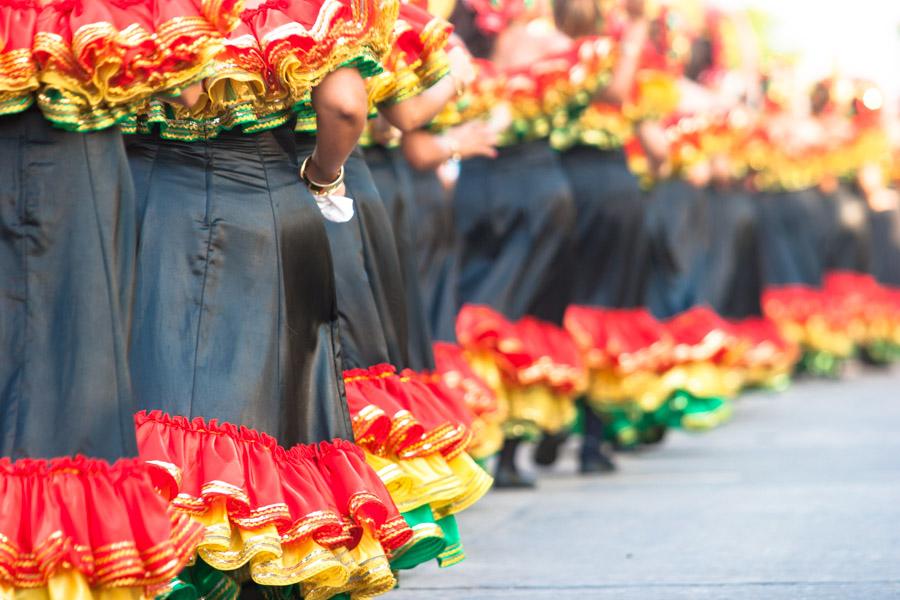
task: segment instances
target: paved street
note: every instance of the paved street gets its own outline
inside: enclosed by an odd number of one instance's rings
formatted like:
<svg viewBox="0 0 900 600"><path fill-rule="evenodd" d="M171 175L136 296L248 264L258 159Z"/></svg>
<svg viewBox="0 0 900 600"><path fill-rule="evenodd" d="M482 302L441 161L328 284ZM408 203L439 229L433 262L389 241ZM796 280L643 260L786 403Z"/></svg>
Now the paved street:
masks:
<svg viewBox="0 0 900 600"><path fill-rule="evenodd" d="M865 599L900 598L900 372L858 371L840 382L803 380L784 394L748 394L738 401L732 423L707 435L672 434L662 447L619 458L620 473L588 479L574 477L574 459L570 452L564 463L542 477L539 493L493 492L460 519L469 559L447 572L428 566L405 575L393 599L485 599L512 598L524 600L603 599L679 600L684 599Z"/></svg>

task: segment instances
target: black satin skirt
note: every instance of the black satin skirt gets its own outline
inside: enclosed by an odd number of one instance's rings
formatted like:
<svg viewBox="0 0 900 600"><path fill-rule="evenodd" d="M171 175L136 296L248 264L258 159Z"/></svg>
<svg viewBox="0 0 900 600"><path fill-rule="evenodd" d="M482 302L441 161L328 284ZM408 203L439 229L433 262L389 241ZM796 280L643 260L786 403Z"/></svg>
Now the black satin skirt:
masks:
<svg viewBox="0 0 900 600"><path fill-rule="evenodd" d="M398 149L391 149L381 146L370 146L363 151L376 187L388 213L392 225L405 293L407 316L408 367L415 370L434 369L434 361L431 344L432 340L427 311L427 300L423 295L419 276L417 255L420 251L417 235L414 231L415 216L415 196L411 168Z"/></svg>
<svg viewBox="0 0 900 600"><path fill-rule="evenodd" d="M455 341L455 323L459 304L457 286L459 275L459 263L458 248L454 226L452 200L435 170L423 171L412 169L412 179L415 203L414 220L415 242L419 281L432 337L442 341Z"/></svg>
<svg viewBox="0 0 900 600"><path fill-rule="evenodd" d="M762 273L764 286L799 284L820 286L825 269L825 249L828 243L831 221L830 208L815 189L797 191L765 192L758 195Z"/></svg>
<svg viewBox="0 0 900 600"><path fill-rule="evenodd" d="M138 194L141 223L138 258L135 318L131 343L132 374L139 407L190 417L216 418L269 433L285 446L338 437L352 439L348 408L343 394L334 279L330 250L320 210L298 177L296 144L290 126L250 136L231 131L207 142L187 143L162 140L154 136L133 136L126 143Z"/></svg>
<svg viewBox="0 0 900 600"><path fill-rule="evenodd" d="M761 315L762 274L761 270L759 221L756 204L751 194L734 188L715 188L708 191L707 219L709 237L703 279L703 286L699 294L703 302L711 306L722 316L737 319Z"/></svg>
<svg viewBox="0 0 900 600"><path fill-rule="evenodd" d="M604 151L581 145L561 154L561 162L572 187L577 214L575 229L575 254L578 258L578 264L574 272L572 302L578 304L620 308L641 306L644 302L651 270L650 259L650 240L645 224L646 201L636 178L629 170L624 152L620 150Z"/></svg>
<svg viewBox="0 0 900 600"><path fill-rule="evenodd" d="M706 190L696 188L678 177L660 181L652 191L647 209L646 225L651 239L652 272L647 291L646 306L659 318L668 318L702 303L707 253L710 245L711 222L708 207L709 201Z"/></svg>
<svg viewBox="0 0 900 600"><path fill-rule="evenodd" d="M900 287L900 209L895 208L887 211L868 211L869 243L871 262L871 271L878 281L884 284Z"/></svg>
<svg viewBox="0 0 900 600"><path fill-rule="evenodd" d="M572 232L575 224L575 209L571 189L557 155L544 139L502 148L497 159L475 158L462 161L454 199L454 221L460 245L459 302L487 304L513 320L529 315L559 324L569 302L573 264Z"/></svg>
<svg viewBox="0 0 900 600"><path fill-rule="evenodd" d="M822 247L824 267L826 271L835 270L847 270L865 273L872 271L872 259L870 243L869 206L863 196L850 186L841 184L835 192L827 195L820 194L826 204L827 232L828 238Z"/></svg>
<svg viewBox="0 0 900 600"><path fill-rule="evenodd" d="M0 455L15 459L25 457L45 458L78 454L109 460L137 455L133 421L134 405L127 363L128 330L131 313L137 224L134 191L121 137L117 129L85 134L71 133L52 128L36 108L20 114L0 117L0 344Z"/></svg>
<svg viewBox="0 0 900 600"><path fill-rule="evenodd" d="M396 276L393 289L377 279L378 271L371 271L370 266L375 260L367 243L373 233L375 237L392 236L384 210L377 211L381 202L370 173L358 149L345 162L345 183L348 196L353 198L355 213L351 220L341 223L324 220L333 258L343 362L344 368L367 368L371 365L403 359L400 352L401 340L397 337L395 325L390 319L392 314L391 307L385 305L383 300L387 293L399 290L399 270L393 270ZM388 231L368 232L362 228L362 214L366 206L370 213L385 215L379 221ZM316 142L313 137L298 134L297 140L301 156L311 153ZM401 306L396 309L402 313L404 298L391 294L393 301Z"/></svg>

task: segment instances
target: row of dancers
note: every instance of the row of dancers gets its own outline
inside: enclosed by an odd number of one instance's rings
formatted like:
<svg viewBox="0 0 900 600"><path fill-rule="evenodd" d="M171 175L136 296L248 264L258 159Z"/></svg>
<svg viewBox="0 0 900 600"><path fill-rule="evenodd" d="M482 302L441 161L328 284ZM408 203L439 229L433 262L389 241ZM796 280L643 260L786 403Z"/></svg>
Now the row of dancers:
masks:
<svg viewBox="0 0 900 600"><path fill-rule="evenodd" d="M761 68L759 46L746 19L709 10L693 20L675 5L652 10L640 0L607 3L585 0L418 3L389 0L0 0L0 198L0 444L0 596L14 598L368 598L393 589L398 573L430 561L449 567L466 557L456 517L496 487L533 488L516 463L522 442L536 441L535 462L551 466L569 435L580 434L580 473L614 470L612 449L660 443L671 427L703 432L729 419L732 400L746 387L783 388L798 368L832 376L857 352L871 362L889 363L900 349L900 305L893 233L900 216L888 179L891 152L881 118L883 99L874 84L836 78L816 85L806 109L798 108L786 74Z"/></svg>

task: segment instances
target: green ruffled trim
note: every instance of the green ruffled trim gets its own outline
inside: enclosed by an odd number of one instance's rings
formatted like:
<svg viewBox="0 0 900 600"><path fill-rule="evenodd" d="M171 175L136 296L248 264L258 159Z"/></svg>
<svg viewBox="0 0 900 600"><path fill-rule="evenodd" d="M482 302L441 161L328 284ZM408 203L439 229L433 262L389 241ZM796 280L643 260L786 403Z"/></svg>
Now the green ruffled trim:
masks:
<svg viewBox="0 0 900 600"><path fill-rule="evenodd" d="M413 531L413 538L406 544L394 552L390 562L392 570L407 570L436 559L446 550L448 542L442 529L435 520L430 506L426 504L410 511L401 514Z"/></svg>
<svg viewBox="0 0 900 600"><path fill-rule="evenodd" d="M23 112L29 108L34 104L34 97L31 93L14 98L11 98L4 101L0 102L0 116L15 114Z"/></svg>
<svg viewBox="0 0 900 600"><path fill-rule="evenodd" d="M186 568L170 583L165 591L159 593L155 596L156 600L238 600L240 593L240 587L238 583L226 574L213 568L199 559L196 564Z"/></svg>
<svg viewBox="0 0 900 600"><path fill-rule="evenodd" d="M816 376L836 379L840 377L847 362L852 356L847 357L839 356L829 352L809 349L805 349L797 366L798 372L805 372Z"/></svg>
<svg viewBox="0 0 900 600"><path fill-rule="evenodd" d="M190 142L202 141L214 138L223 132L232 130L239 127L244 134L252 134L277 128L296 118L299 131L315 132L315 113L312 107L311 96L308 95L288 108L274 109L270 113L260 114L252 101L238 102L230 106L227 114L218 117L206 119L176 118L174 107L162 101L154 101L138 116L131 115L122 121L121 130L126 134L150 134L157 130L163 139ZM382 67L379 61L371 54L365 54L341 64L338 68L356 68L365 79L381 72ZM311 123L312 129L308 129Z"/></svg>
<svg viewBox="0 0 900 600"><path fill-rule="evenodd" d="M900 345L889 340L876 340L864 346L861 350L864 353L865 357L870 363L880 365L886 365L900 360Z"/></svg>
<svg viewBox="0 0 900 600"><path fill-rule="evenodd" d="M446 542L446 546L444 550L437 558L439 566L442 568L450 567L463 561L466 557L462 543L457 521L452 514L442 518L437 521L438 526L442 529Z"/></svg>

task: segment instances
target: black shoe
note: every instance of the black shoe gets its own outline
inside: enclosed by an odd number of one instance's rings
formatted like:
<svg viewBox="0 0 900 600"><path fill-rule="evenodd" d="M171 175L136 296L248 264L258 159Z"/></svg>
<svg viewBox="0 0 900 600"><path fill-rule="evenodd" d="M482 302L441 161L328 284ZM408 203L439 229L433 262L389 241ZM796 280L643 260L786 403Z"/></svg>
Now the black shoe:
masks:
<svg viewBox="0 0 900 600"><path fill-rule="evenodd" d="M614 472L617 468L612 459L611 453L604 450L602 446L598 444L592 444L588 445L584 445L581 452L579 470L580 474L590 474L609 473Z"/></svg>
<svg viewBox="0 0 900 600"><path fill-rule="evenodd" d="M552 465L557 461L560 450L569 437L568 431L554 434L545 434L536 447L533 458L535 463L540 466L548 466Z"/></svg>
<svg viewBox="0 0 900 600"><path fill-rule="evenodd" d="M501 449L494 476L494 488L499 489L531 489L535 487L535 482L533 478L525 476L519 472L515 461L517 449L521 440L515 439L506 439Z"/></svg>
<svg viewBox="0 0 900 600"><path fill-rule="evenodd" d="M533 489L537 486L534 478L522 474L517 471L502 468L498 468L494 476L494 481L493 488L511 490L519 489L523 490L528 489Z"/></svg>

